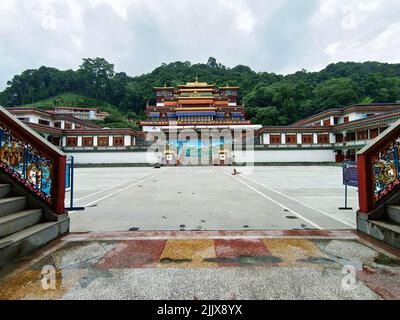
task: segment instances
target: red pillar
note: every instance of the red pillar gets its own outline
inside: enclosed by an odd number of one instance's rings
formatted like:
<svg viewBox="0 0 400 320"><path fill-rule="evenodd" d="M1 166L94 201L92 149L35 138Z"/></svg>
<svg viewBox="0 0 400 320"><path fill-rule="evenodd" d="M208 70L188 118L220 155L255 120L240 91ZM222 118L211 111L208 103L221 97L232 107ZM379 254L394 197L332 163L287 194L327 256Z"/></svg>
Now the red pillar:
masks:
<svg viewBox="0 0 400 320"><path fill-rule="evenodd" d="M363 154L358 156L358 164L359 194L359 200L360 212L367 214L373 210L374 206L373 181L372 173L372 169L370 161L366 155Z"/></svg>
<svg viewBox="0 0 400 320"><path fill-rule="evenodd" d="M56 214L61 215L65 213L65 195L66 173L66 157L64 156L62 157L58 157L53 165L53 177L51 194L52 204L52 209Z"/></svg>

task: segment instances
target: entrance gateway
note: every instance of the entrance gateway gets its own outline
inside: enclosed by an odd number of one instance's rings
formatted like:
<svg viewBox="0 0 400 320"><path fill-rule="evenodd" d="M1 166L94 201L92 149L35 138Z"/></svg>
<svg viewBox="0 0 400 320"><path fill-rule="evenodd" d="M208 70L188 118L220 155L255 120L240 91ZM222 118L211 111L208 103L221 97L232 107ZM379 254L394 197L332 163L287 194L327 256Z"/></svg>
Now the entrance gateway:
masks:
<svg viewBox="0 0 400 320"><path fill-rule="evenodd" d="M224 140L216 141L207 141L208 143L198 140L194 141L190 140L184 141L180 140L176 141L169 140L162 149L161 164L166 166L193 165L232 165L233 159L231 149L231 141L225 143Z"/></svg>
<svg viewBox="0 0 400 320"><path fill-rule="evenodd" d="M146 110L147 120L141 123L143 130L147 135L147 142L157 142L161 154L159 162L164 165L230 165L234 163L233 145L239 145L238 151L245 149L247 143L254 143L253 139L246 139L252 136L252 132L261 129L261 125L252 125L250 121L245 120L245 107L237 104L239 87L226 86L217 88L214 84L201 82L195 81L173 87L155 87L156 97L156 106L147 106Z"/></svg>

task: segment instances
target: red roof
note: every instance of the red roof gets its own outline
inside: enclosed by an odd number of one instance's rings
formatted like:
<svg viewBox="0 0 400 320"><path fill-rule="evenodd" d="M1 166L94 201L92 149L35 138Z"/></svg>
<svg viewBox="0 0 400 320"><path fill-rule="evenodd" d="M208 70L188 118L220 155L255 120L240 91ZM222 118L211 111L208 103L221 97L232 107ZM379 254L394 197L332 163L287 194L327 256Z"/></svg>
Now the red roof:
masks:
<svg viewBox="0 0 400 320"><path fill-rule="evenodd" d="M214 105L219 106L228 106L228 102L226 101L214 101Z"/></svg>

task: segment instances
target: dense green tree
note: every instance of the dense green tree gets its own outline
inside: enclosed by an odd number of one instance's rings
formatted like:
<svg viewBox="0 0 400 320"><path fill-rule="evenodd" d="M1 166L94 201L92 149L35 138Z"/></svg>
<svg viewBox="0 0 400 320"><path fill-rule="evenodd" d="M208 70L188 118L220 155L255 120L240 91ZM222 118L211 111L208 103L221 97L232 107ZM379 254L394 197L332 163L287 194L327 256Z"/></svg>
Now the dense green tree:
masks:
<svg viewBox="0 0 400 320"><path fill-rule="evenodd" d="M278 120L280 116L279 112L276 107L270 106L272 107L259 108L261 107L255 108L249 108L248 111L248 115L250 115L252 120L256 123L261 124L264 126L273 126L280 125L280 123Z"/></svg>
<svg viewBox="0 0 400 320"><path fill-rule="evenodd" d="M318 104L317 111L325 110L331 108L338 108L343 107L360 100L359 89L356 83L352 79L346 78L336 78L327 80L318 85L317 86L314 91L315 97L315 102Z"/></svg>
<svg viewBox="0 0 400 320"><path fill-rule="evenodd" d="M396 101L400 98L400 77L385 77L381 74L372 74L367 77L364 88L365 92L365 95L370 98L373 102L384 103Z"/></svg>
<svg viewBox="0 0 400 320"><path fill-rule="evenodd" d="M101 58L97 58L93 59L89 58L85 58L83 62L78 71L78 74L81 80L84 85L84 91L86 91L86 94L97 99L107 99L107 98L111 92L111 80L114 76L114 65L109 63L105 59Z"/></svg>
<svg viewBox="0 0 400 320"><path fill-rule="evenodd" d="M218 65L217 61L214 57L210 57L208 60L207 65L213 68L218 67Z"/></svg>
<svg viewBox="0 0 400 320"><path fill-rule="evenodd" d="M256 72L247 66L241 65L229 68L218 62L214 57L210 57L206 63L175 62L163 64L148 74L132 77L122 73L115 73L114 65L102 58L85 58L77 71L71 70L61 71L54 68L43 67L27 70L12 78L4 91L0 93L0 104L6 106L31 105L37 101L46 100L46 108L51 104L47 99L51 99L53 105L71 104L102 107L105 111L113 111L110 119L106 120L108 125L122 126L128 124L123 118L138 119L143 118L143 112L147 103L155 104L154 86L173 86L197 79L221 86L226 85L236 85L241 87L239 94L239 103L243 102L247 109L247 118L265 125L286 125L326 109L343 107L351 104L376 102L385 103L400 101L400 64L391 64L375 62L358 63L350 62L341 62L327 66L324 70L317 72L300 71L293 74L284 76L266 72ZM65 95L69 97L67 102L62 99ZM118 116L114 115L114 110L120 111Z"/></svg>

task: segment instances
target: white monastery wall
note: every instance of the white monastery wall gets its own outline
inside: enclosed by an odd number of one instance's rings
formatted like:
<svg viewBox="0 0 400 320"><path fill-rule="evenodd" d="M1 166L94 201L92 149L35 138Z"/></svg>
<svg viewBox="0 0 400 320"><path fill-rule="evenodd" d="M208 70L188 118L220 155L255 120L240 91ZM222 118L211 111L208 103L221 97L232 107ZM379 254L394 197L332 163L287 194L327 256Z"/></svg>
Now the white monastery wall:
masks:
<svg viewBox="0 0 400 320"><path fill-rule="evenodd" d="M240 163L250 162L265 163L278 163L315 162L335 162L335 155L333 150L298 150L264 150L251 152L247 153L243 151L237 151L233 152L235 162ZM153 164L158 162L158 156L151 153L143 152L66 152L70 155L74 155L75 163L80 164L125 164L129 163L136 164L150 163Z"/></svg>

